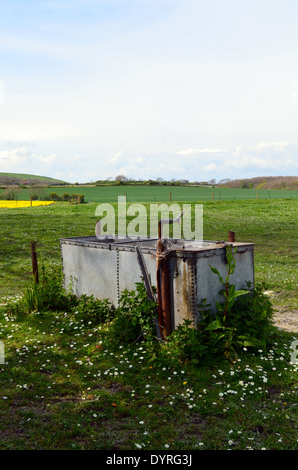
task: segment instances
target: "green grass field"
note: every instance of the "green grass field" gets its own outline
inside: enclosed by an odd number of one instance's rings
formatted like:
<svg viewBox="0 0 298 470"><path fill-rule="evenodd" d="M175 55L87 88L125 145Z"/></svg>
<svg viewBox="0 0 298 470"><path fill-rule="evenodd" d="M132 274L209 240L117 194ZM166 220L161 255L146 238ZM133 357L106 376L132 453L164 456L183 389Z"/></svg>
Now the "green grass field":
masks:
<svg viewBox="0 0 298 470"><path fill-rule="evenodd" d="M110 203L117 202L117 198L125 194L128 202L177 202L200 201L205 202L213 200L215 201L226 200L241 200L262 199L274 199L287 198L294 199L298 197L298 191L276 190L263 190L247 189L199 187L139 186L130 185L112 186L100 186L96 187L90 186L81 186L69 186L46 188L43 190L45 195L54 192L60 196L66 193L72 194L77 193L85 194L85 202L106 202ZM29 200L30 196L28 190L24 189L16 197L20 200Z"/></svg>
<svg viewBox="0 0 298 470"><path fill-rule="evenodd" d="M274 301L278 304L290 309L297 308L296 298L297 284L297 214L298 200L279 199L281 200L218 201L203 203L203 223L204 239L215 240L227 240L229 230L234 230L238 241L255 243L255 275L257 281L266 281L269 289L274 291ZM30 239L36 239L38 246L38 251L40 262L61 264L59 238L70 236L93 235L96 218L95 214L96 204L71 205L58 203L52 206L21 209L1 209L0 216L2 230L0 252L1 256L0 273L2 295L15 295L23 288L31 277ZM149 204L147 207L149 215Z"/></svg>
<svg viewBox="0 0 298 470"><path fill-rule="evenodd" d="M297 366L290 363L290 345L297 335L276 330L273 335L269 350L252 353L245 349L234 364L222 359L208 367L179 362L169 355L162 361L152 361L151 352L144 343L135 343L128 346L110 341L108 326L95 325L66 312L37 312L21 318L8 315L5 306L8 296L17 300L32 282L30 241L36 239L39 265L44 265L48 272L61 266L59 237L94 235L96 203L73 205L59 203L48 207L0 210L1 230L0 259L0 340L5 346L5 364L0 366L0 449L137 450L281 450L297 450L297 432L295 416L297 401ZM204 239L227 240L228 230L235 230L237 241L255 242L255 282L266 281L275 309L293 312L297 309L297 199L257 199L204 202Z"/></svg>

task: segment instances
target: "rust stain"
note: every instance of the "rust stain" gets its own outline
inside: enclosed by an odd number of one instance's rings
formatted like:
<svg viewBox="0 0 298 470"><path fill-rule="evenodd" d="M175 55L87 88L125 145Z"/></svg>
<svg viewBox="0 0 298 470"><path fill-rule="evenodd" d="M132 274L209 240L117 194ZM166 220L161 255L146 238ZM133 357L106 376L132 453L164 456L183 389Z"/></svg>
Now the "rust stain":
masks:
<svg viewBox="0 0 298 470"><path fill-rule="evenodd" d="M180 321L187 319L193 321L194 299L194 285L193 268L192 259L186 259L182 264L182 273L179 273L179 280L176 281L176 292L177 296L176 303L176 311L179 310L178 316Z"/></svg>

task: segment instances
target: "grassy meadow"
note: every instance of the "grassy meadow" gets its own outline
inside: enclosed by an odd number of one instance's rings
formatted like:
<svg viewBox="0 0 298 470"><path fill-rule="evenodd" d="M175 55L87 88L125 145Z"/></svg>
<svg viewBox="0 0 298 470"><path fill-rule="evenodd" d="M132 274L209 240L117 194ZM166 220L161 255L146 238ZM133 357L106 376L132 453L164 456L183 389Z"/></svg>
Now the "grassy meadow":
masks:
<svg viewBox="0 0 298 470"><path fill-rule="evenodd" d="M122 196L125 194L128 202L166 202L211 201L239 200L264 199L272 199L289 198L294 199L298 197L298 191L292 190L287 190L261 189L259 190L253 189L211 187L180 186L146 185L134 185L117 185L87 186L79 185L46 187L42 189L41 197L49 195L53 192L61 197L67 192L69 195L77 193L84 194L85 202L89 203L94 202L100 203L105 202L112 203L116 203L118 196ZM17 195L17 200L30 200L30 189L23 188ZM0 189L0 195L5 191Z"/></svg>
<svg viewBox="0 0 298 470"><path fill-rule="evenodd" d="M1 233L0 258L0 339L5 347L5 364L0 364L0 449L135 450L297 450L297 365L290 363L290 346L298 334L273 329L269 349L252 352L244 347L236 362L231 363L222 358L207 366L177 361L170 351L161 358L154 358L146 343L138 342L128 345L111 341L108 324L96 324L88 319L63 311L36 312L20 317L9 314L6 307L7 301L17 301L32 282L30 240L36 240L39 266L44 266L47 273L61 268L59 237L94 235L96 203L75 205L59 203L50 206L12 209L0 209ZM274 308L286 312L297 312L297 199L254 199L248 200L229 200L203 201L204 221L204 239L227 240L229 230L235 231L237 240L255 243L255 282L266 282Z"/></svg>
<svg viewBox="0 0 298 470"><path fill-rule="evenodd" d="M204 239L215 240L227 240L229 230L236 231L236 240L255 243L255 271L256 281L265 281L268 285L268 289L274 291L274 301L278 305L283 305L290 309L297 308L296 298L297 284L296 270L297 266L297 217L298 199L291 200L282 199L278 200L212 201L203 203L203 223ZM36 240L38 255L42 264L61 264L59 238L75 236L94 235L96 204L73 205L57 203L48 207L32 207L16 209L1 209L0 214L1 225L0 274L2 295L16 295L26 286L31 277L30 240ZM149 215L149 203L145 204ZM117 214L117 204L114 205Z"/></svg>

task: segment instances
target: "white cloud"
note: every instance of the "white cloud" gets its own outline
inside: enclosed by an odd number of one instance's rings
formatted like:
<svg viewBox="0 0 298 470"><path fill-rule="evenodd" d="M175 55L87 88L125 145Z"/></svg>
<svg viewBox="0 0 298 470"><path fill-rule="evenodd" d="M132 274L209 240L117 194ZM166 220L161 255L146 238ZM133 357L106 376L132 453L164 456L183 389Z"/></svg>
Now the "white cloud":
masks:
<svg viewBox="0 0 298 470"><path fill-rule="evenodd" d="M253 148L258 151L262 151L268 149L272 150L277 151L283 150L285 147L289 146L289 142L277 142L273 141L275 142L260 142Z"/></svg>
<svg viewBox="0 0 298 470"><path fill-rule="evenodd" d="M281 141L265 142L261 141L250 145L242 145L224 150L216 147L188 147L185 151L163 152L153 152L149 154L135 155L131 152L124 152L121 161L121 168L117 167L117 172L123 174L128 177L145 179L161 177L165 179L184 178L193 181L202 181L214 178L218 180L225 178L246 178L258 176L290 175L294 172L298 173L298 144L291 144Z"/></svg>
<svg viewBox="0 0 298 470"><path fill-rule="evenodd" d="M264 168L272 168L274 162L272 161L273 160L269 161L264 158L258 157L249 156L251 157L245 156L241 156L240 158L238 157L235 159L229 159L222 165L228 169L229 167L237 169L253 168L257 170L257 169Z"/></svg>
<svg viewBox="0 0 298 470"><path fill-rule="evenodd" d="M176 153L179 155L186 155L203 154L216 153L220 153L224 151L222 149L212 148L187 148L189 149L182 150Z"/></svg>
<svg viewBox="0 0 298 470"><path fill-rule="evenodd" d="M62 44L56 41L49 41L43 40L37 41L32 38L27 38L21 35L1 34L0 37L0 50L8 50L12 52L18 52L29 55L35 55L46 54L47 56L51 56L56 59L58 58L70 60L71 59L79 59L83 61L91 58L92 54L95 52L93 47L83 47L78 44L76 45Z"/></svg>
<svg viewBox="0 0 298 470"><path fill-rule="evenodd" d="M252 171L257 175L264 170L268 170L267 176L280 174L289 175L298 170L298 144L291 144L288 142L280 142L276 141L268 142L261 141L255 145L249 146L241 145L229 154L226 154L222 167L228 170L229 168L241 170L242 172L247 170Z"/></svg>
<svg viewBox="0 0 298 470"><path fill-rule="evenodd" d="M78 161L82 160L82 155L78 154L79 155L75 155L71 157L71 161Z"/></svg>
<svg viewBox="0 0 298 470"><path fill-rule="evenodd" d="M128 178L145 179L161 177L168 180L184 178L193 181L207 181L214 177L218 180L225 178L237 179L256 176L293 175L298 174L298 144L282 141L258 141L250 145L242 145L219 151L220 147L186 147L184 148L200 150L196 153L190 152L182 154L178 151L168 152L153 151L149 153L141 153L130 150L122 150L116 153L110 158L98 157L97 149L72 155L68 152L63 152L59 155L52 152L45 152L41 146L36 151L36 145L21 145L12 149L12 143L7 143L8 149L3 148L0 152L0 171L7 171L38 174L50 176L58 174L60 178L69 181L85 182L123 174ZM209 152L202 152L203 149L209 149Z"/></svg>
<svg viewBox="0 0 298 470"><path fill-rule="evenodd" d="M119 152L115 154L112 158L109 159L110 162L115 162L117 161L122 157L123 153L124 152L120 151Z"/></svg>
<svg viewBox="0 0 298 470"><path fill-rule="evenodd" d="M38 155L32 152L25 146L23 146L10 150L4 150L0 151L0 172L15 172L36 173L36 171L41 170L47 171L52 165L57 158L57 154L42 155Z"/></svg>
<svg viewBox="0 0 298 470"><path fill-rule="evenodd" d="M208 172L213 171L215 171L217 169L217 165L215 163L211 163L209 164L204 166L203 169Z"/></svg>
<svg viewBox="0 0 298 470"><path fill-rule="evenodd" d="M49 163L56 159L57 157L57 155L55 154L51 154L47 156L44 156L32 155L32 157L37 159L44 163Z"/></svg>
<svg viewBox="0 0 298 470"><path fill-rule="evenodd" d="M13 150L7 151L9 150L4 150L0 151L0 171L13 171L21 165L25 163L27 160L26 148L19 148Z"/></svg>
<svg viewBox="0 0 298 470"><path fill-rule="evenodd" d="M133 157L129 158L129 161L132 162L141 163L147 160L145 159L147 158L141 157L143 156L139 156L137 157Z"/></svg>

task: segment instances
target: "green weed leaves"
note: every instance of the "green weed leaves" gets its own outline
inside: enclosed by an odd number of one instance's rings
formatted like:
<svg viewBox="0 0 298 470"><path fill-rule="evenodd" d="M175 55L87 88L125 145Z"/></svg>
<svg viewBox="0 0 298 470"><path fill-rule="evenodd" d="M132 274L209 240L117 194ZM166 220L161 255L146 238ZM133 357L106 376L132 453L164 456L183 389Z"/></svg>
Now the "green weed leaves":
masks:
<svg viewBox="0 0 298 470"><path fill-rule="evenodd" d="M187 321L177 327L170 337L175 352L183 358L196 363L227 359L233 362L237 359L237 355L240 349L249 347L253 349L260 348L265 349L272 327L271 321L273 313L273 309L269 299L263 293L266 285L262 284L256 285L253 290L248 282L247 290L237 290L235 286L229 282L236 265L232 249L229 245L226 250L227 266L227 274L225 280L216 268L210 267L213 273L217 275L224 288L220 291L224 297L224 303L216 303L217 310L215 314L211 312L210 306L204 298L199 306L200 319L195 326Z"/></svg>
<svg viewBox="0 0 298 470"><path fill-rule="evenodd" d="M136 289L131 291L124 290L120 298L118 307L115 311L115 315L110 330L110 332L113 338L121 343L127 344L139 341L145 340L147 343L154 342L156 333L154 325L157 312L157 307L156 303L148 299L144 283L140 282L136 284Z"/></svg>

